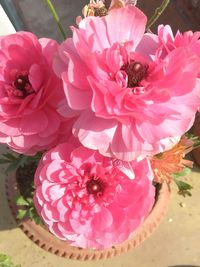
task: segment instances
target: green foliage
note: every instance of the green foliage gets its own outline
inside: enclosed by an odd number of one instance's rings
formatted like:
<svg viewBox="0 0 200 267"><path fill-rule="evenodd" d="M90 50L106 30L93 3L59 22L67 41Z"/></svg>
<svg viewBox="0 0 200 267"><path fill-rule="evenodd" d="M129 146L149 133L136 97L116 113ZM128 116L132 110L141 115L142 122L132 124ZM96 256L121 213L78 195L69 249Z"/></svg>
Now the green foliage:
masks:
<svg viewBox="0 0 200 267"><path fill-rule="evenodd" d="M21 267L21 265L17 265L17 266L12 263L11 257L3 254L0 254L0 267Z"/></svg>
<svg viewBox="0 0 200 267"><path fill-rule="evenodd" d="M200 147L200 138L197 136L188 132L184 135L187 137L187 138L193 142L193 147L194 149Z"/></svg>
<svg viewBox="0 0 200 267"><path fill-rule="evenodd" d="M33 163L38 163L42 155L42 153L39 153L34 156L27 156L20 154L18 154L14 152L9 152L2 154L2 158L0 158L0 164L8 164L8 166L5 172L7 175L9 172L16 171L19 167L23 167L28 164Z"/></svg>
<svg viewBox="0 0 200 267"><path fill-rule="evenodd" d="M23 168L27 165L32 165L32 164L36 166L41 158L42 157L42 153L38 153L34 156L27 156L13 152L7 152L2 155L2 158L0 158L0 164L8 164L8 166L5 172L7 174L12 171L16 171L19 167ZM20 207L18 210L17 219L22 219L26 217L28 217L33 220L38 224L42 224L42 221L38 215L34 206L33 199L33 197L34 187L32 186L30 197L26 198L22 196L18 196L16 200L16 204Z"/></svg>
<svg viewBox="0 0 200 267"><path fill-rule="evenodd" d="M35 221L36 224L43 224L42 220L41 219L38 215L34 205L33 198L25 198L21 195L16 198L16 202L17 206L21 206L20 207L18 210L17 219L21 220L22 219L26 217L30 218L30 219Z"/></svg>
<svg viewBox="0 0 200 267"><path fill-rule="evenodd" d="M190 168L185 167L183 171L181 173L177 173L173 175L173 179L177 186L178 186L179 192L177 192L185 197L186 196L192 196L191 191L191 190L193 187L189 184L181 180L180 181L180 177L188 176L187 175L191 172Z"/></svg>

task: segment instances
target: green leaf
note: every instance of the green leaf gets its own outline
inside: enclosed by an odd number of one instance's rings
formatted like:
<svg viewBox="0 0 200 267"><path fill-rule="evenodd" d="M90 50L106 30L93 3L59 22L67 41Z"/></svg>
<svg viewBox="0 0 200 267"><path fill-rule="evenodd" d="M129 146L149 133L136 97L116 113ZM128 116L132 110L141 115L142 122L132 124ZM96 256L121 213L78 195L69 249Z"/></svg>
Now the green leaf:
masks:
<svg viewBox="0 0 200 267"><path fill-rule="evenodd" d="M24 218L27 214L27 210L19 209L18 212L17 216L15 217L20 220Z"/></svg>
<svg viewBox="0 0 200 267"><path fill-rule="evenodd" d="M177 179L174 180L178 187L180 191L191 190L193 187L189 184L180 180L175 180Z"/></svg>
<svg viewBox="0 0 200 267"><path fill-rule="evenodd" d="M179 194L183 195L185 197L186 195L190 196L192 195L190 191L190 190L194 188L189 184L180 180L174 179L175 182L178 187L179 191Z"/></svg>
<svg viewBox="0 0 200 267"><path fill-rule="evenodd" d="M0 164L5 164L10 163L10 160L6 159L0 159Z"/></svg>
<svg viewBox="0 0 200 267"><path fill-rule="evenodd" d="M17 197L15 202L17 202L15 203L19 206L29 206L29 202L22 196L21 195Z"/></svg>
<svg viewBox="0 0 200 267"><path fill-rule="evenodd" d="M17 158L21 155L16 155L16 156L9 152L2 154L4 158L6 158L10 160L11 161L15 161L13 160L19 159Z"/></svg>
<svg viewBox="0 0 200 267"><path fill-rule="evenodd" d="M34 217L33 211L29 209L27 212L27 215L32 221Z"/></svg>
<svg viewBox="0 0 200 267"><path fill-rule="evenodd" d="M26 199L22 196L18 196L16 199L16 204L19 206L25 206L25 208L24 209L20 209L18 210L17 219L23 219L24 217L28 217L32 220L34 220L36 224L42 225L43 223L42 219L39 216L35 208L34 203L32 198L28 198Z"/></svg>
<svg viewBox="0 0 200 267"><path fill-rule="evenodd" d="M179 192L177 192L185 197L187 194L187 196L191 196L192 195L190 191L193 187L189 184L181 180L180 181L180 177L187 176L189 173L190 175L191 169L187 167L185 167L183 171L181 173L177 173L173 174L173 179L177 186L178 186Z"/></svg>
<svg viewBox="0 0 200 267"><path fill-rule="evenodd" d="M193 135L195 134L187 133L184 135L190 140L193 142L193 148L195 148L200 147L200 140L199 136Z"/></svg>
<svg viewBox="0 0 200 267"><path fill-rule="evenodd" d="M35 215L33 219L37 225L42 225L43 223L42 219L37 215Z"/></svg>
<svg viewBox="0 0 200 267"><path fill-rule="evenodd" d="M178 179L180 177L186 176L190 174L191 173L191 169L187 167L185 167L181 173L177 173L173 174L174 179Z"/></svg>
<svg viewBox="0 0 200 267"><path fill-rule="evenodd" d="M9 256L2 254L0 254L0 263L5 263L3 264L8 263L9 263L11 259Z"/></svg>
<svg viewBox="0 0 200 267"><path fill-rule="evenodd" d="M0 254L0 267L20 267L20 265L17 265L17 266L12 263L11 257L3 254Z"/></svg>
<svg viewBox="0 0 200 267"><path fill-rule="evenodd" d="M26 199L30 207L34 207L34 203L32 198L28 198Z"/></svg>

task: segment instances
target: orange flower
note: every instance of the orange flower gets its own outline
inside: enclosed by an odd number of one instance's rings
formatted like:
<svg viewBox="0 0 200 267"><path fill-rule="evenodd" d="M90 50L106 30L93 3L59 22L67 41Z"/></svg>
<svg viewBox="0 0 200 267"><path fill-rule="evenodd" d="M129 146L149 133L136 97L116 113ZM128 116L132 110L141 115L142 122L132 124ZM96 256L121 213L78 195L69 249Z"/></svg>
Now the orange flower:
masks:
<svg viewBox="0 0 200 267"><path fill-rule="evenodd" d="M181 173L186 166L191 168L194 162L187 160L184 159L184 156L193 149L193 145L194 143L185 136L183 136L179 142L178 144L177 144L171 149L162 153L160 153L154 156L150 159L152 168L154 172L154 181L158 182L159 183L163 183L165 180L168 184L172 181L172 177L174 173Z"/></svg>

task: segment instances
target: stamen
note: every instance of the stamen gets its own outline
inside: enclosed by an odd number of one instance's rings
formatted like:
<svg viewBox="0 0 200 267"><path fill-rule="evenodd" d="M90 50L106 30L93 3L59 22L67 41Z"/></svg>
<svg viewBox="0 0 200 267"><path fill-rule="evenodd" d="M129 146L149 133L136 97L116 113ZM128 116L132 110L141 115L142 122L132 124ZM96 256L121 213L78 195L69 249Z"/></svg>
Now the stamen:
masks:
<svg viewBox="0 0 200 267"><path fill-rule="evenodd" d="M147 77L148 73L148 65L144 64L143 64L137 61L131 60L130 63L127 64L121 67L121 70L123 70L127 73L128 79L128 87L131 87L129 88L140 86L140 82Z"/></svg>
<svg viewBox="0 0 200 267"><path fill-rule="evenodd" d="M32 85L31 84L28 78L28 75L26 74L19 74L14 81L13 85L14 89L13 87L13 92L15 92L14 95L22 97L24 97L32 93L33 91Z"/></svg>
<svg viewBox="0 0 200 267"><path fill-rule="evenodd" d="M87 192L90 194L92 194L99 197L102 196L105 189L105 183L102 179L98 178L93 178L89 180L88 180L86 184Z"/></svg>

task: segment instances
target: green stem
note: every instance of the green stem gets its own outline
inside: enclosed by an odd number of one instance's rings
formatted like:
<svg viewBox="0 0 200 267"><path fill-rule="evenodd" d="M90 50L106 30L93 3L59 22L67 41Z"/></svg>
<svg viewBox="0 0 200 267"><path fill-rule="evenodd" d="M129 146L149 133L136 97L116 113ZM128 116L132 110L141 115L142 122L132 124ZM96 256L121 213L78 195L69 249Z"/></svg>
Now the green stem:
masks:
<svg viewBox="0 0 200 267"><path fill-rule="evenodd" d="M153 25L164 11L167 7L170 2L170 0L163 0L162 4L157 8L156 9L153 15L149 20L147 23L147 30Z"/></svg>
<svg viewBox="0 0 200 267"><path fill-rule="evenodd" d="M59 18L57 13L51 1L52 0L46 0L47 6L48 4L49 9L51 12L53 16L55 21L56 21L58 27L65 41L66 38L66 35L62 25Z"/></svg>

